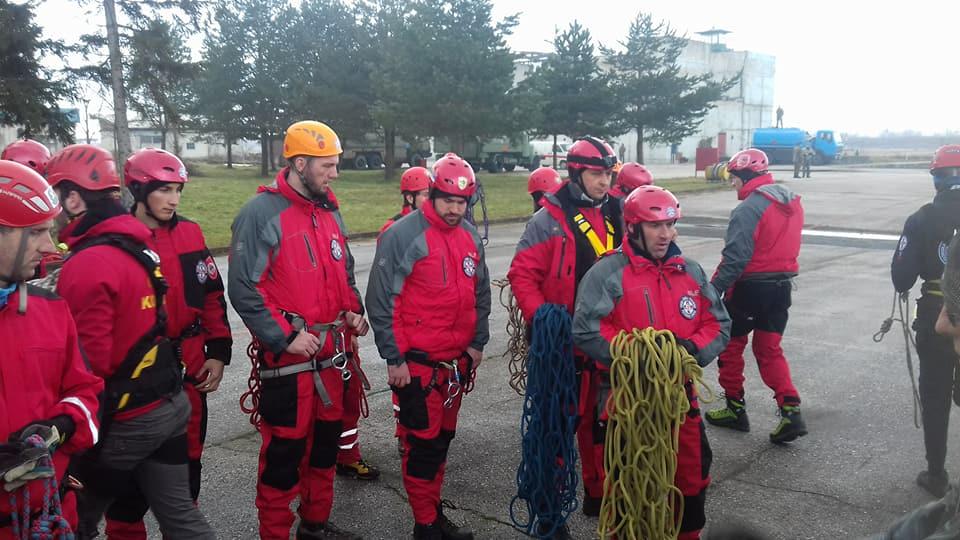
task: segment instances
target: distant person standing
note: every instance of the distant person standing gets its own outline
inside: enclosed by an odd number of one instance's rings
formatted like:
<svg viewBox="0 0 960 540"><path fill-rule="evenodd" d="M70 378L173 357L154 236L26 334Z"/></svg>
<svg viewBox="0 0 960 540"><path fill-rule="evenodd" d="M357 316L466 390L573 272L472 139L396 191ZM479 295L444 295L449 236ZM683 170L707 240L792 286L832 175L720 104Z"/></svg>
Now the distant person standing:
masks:
<svg viewBox="0 0 960 540"><path fill-rule="evenodd" d="M808 146L803 149L802 170L802 174L803 178L810 178L810 174L811 166L814 156L814 152L812 147Z"/></svg>
<svg viewBox="0 0 960 540"><path fill-rule="evenodd" d="M625 145L621 142L618 149L619 159L621 163L625 162L625 159L626 149Z"/></svg>
<svg viewBox="0 0 960 540"><path fill-rule="evenodd" d="M793 165L794 167L793 178L801 178L800 174L804 159L803 154L803 150L801 145L798 144L793 147Z"/></svg>
<svg viewBox="0 0 960 540"><path fill-rule="evenodd" d="M779 128L783 128L783 114L784 112L782 108L778 106L777 110L776 111L776 127Z"/></svg>

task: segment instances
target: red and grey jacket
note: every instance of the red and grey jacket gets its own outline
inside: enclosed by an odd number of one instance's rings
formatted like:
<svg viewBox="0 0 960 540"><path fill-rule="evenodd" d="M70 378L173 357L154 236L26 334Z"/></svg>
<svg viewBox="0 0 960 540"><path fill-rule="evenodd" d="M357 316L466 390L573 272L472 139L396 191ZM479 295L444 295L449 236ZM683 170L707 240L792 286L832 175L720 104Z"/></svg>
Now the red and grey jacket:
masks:
<svg viewBox="0 0 960 540"><path fill-rule="evenodd" d="M0 412L0 440L7 441L9 435L37 421L67 414L75 424L75 432L53 455L57 476L65 475L70 456L94 446L99 439L98 394L103 390L103 381L91 372L80 350L76 328L67 303L51 292L21 283L20 287L27 287L28 301L26 313L19 314L15 300L0 309L0 339L5 351L0 357ZM31 508L41 509L44 492L39 480L30 484ZM10 516L9 497L1 497L0 502L0 516Z"/></svg>
<svg viewBox="0 0 960 540"><path fill-rule="evenodd" d="M554 194L545 194L541 201L542 206L529 221L519 242L507 276L524 318L530 322L538 308L546 302L567 306L568 312L573 313L577 285L584 274L604 252L611 251L621 243L623 227L620 201L609 197L598 207L586 198L575 183L567 182ZM582 230L587 229L595 235L592 241Z"/></svg>
<svg viewBox="0 0 960 540"><path fill-rule="evenodd" d="M716 290L710 285L702 268L696 261L684 258L675 244L671 245L663 261L654 261L636 251L628 240L619 251L599 260L583 279L578 291L577 306L573 321L574 344L602 366L609 367L612 361L610 350L611 341L620 331L652 327L659 330L669 330L679 339L690 340L697 350L691 351L701 366L709 364L726 346L730 337L730 318Z"/></svg>
<svg viewBox="0 0 960 540"><path fill-rule="evenodd" d="M804 217L804 212L799 196L783 185L775 184L772 175L768 173L748 181L738 192L738 198L743 201L731 213L721 260L712 279L713 285L721 292L725 292L741 280L754 280L783 279L795 277L799 271L798 261Z"/></svg>
<svg viewBox="0 0 960 540"><path fill-rule="evenodd" d="M391 365L400 365L409 350L425 351L430 359L444 361L459 357L469 346L481 351L489 339L489 317L491 306L491 293L483 246L475 227L463 219L458 226L450 226L437 214L432 204L428 203L384 232L379 241L370 274L366 297L368 314L380 355Z"/></svg>
<svg viewBox="0 0 960 540"><path fill-rule="evenodd" d="M169 287L165 300L168 336L173 339L181 339L182 360L188 376L196 374L208 358L217 359L229 365L232 348L232 337L226 313L223 281L214 259L207 247L199 224L176 215L171 221L153 230L153 245L160 258L161 270Z"/></svg>
<svg viewBox="0 0 960 540"><path fill-rule="evenodd" d="M402 211L386 221L380 229L378 233L378 237L392 225L397 221L403 217L411 213L414 209L410 206L404 205L401 210Z"/></svg>
<svg viewBox="0 0 960 540"><path fill-rule="evenodd" d="M328 190L326 200L315 201L302 196L288 184L289 167L279 171L274 184L260 187L257 195L240 210L232 225L233 234L229 257L228 292L232 305L253 335L263 346L271 366L295 364L306 361L304 357L283 352L297 334L290 320L291 315L302 317L307 326L332 322L338 319L344 311L363 312L354 276L354 260L348 248L348 236L333 192ZM334 355L335 341L331 332L319 353L320 358Z"/></svg>
<svg viewBox="0 0 960 540"><path fill-rule="evenodd" d="M125 213L97 221L89 212L71 227L65 239L72 252L63 264L57 286L58 292L66 301L76 322L80 343L94 373L104 379L110 379L118 370L139 340L151 332L157 320L155 291L142 265L121 248L107 244L97 245L77 251L77 247L96 238L109 235L119 235L150 248L151 236L150 230L136 218ZM158 406L158 401L115 415L117 419L135 417Z"/></svg>

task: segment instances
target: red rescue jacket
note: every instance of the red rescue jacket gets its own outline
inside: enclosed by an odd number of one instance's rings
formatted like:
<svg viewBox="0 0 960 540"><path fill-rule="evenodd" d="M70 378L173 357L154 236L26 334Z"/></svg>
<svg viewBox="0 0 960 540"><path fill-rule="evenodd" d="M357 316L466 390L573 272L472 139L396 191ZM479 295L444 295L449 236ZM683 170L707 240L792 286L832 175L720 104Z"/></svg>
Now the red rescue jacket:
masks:
<svg viewBox="0 0 960 540"><path fill-rule="evenodd" d="M76 430L63 446L59 447L54 454L54 467L59 478L65 476L70 456L93 446L99 438L98 395L103 390L103 381L89 370L79 348L77 331L67 303L52 293L36 287L22 284L18 287L28 287L28 301L26 314L17 313L17 292L11 296L8 304L0 309L0 340L4 345L4 352L0 357L0 430L0 440L6 441L9 435L37 421L66 414L73 420ZM42 508L43 490L40 480L30 482L31 508L38 510ZM9 497L0 497L0 516L10 516Z"/></svg>
<svg viewBox="0 0 960 540"><path fill-rule="evenodd" d="M804 212L799 196L782 184L775 184L771 174L766 174L748 181L738 192L738 198L743 201L732 211L720 262L711 281L719 292L728 291L738 280L761 279L788 279L797 275L799 271L798 261L804 217Z"/></svg>
<svg viewBox="0 0 960 540"><path fill-rule="evenodd" d="M171 221L152 230L152 243L160 258L161 270L169 287L165 300L168 336L174 339L183 338L181 345L187 376L192 377L200 370L207 358L215 358L229 364L232 346L232 336L226 314L223 281L215 261L207 246L199 225L176 214Z"/></svg>
<svg viewBox="0 0 960 540"><path fill-rule="evenodd" d="M348 247L348 234L339 212L335 195L329 189L327 200L322 202L310 200L296 192L287 181L288 167L278 173L274 184L260 187L257 195L242 208L233 223L228 278L228 291L231 302L245 324L264 347L267 363L272 366L302 363L307 358L283 352L297 334L285 313L303 317L307 325L334 322L343 311L363 312L354 277L354 261ZM328 357L334 355L334 340L331 332L317 357Z"/></svg>
<svg viewBox="0 0 960 540"><path fill-rule="evenodd" d="M67 302L76 321L81 346L89 361L93 372L104 379L108 379L115 373L136 343L149 332L156 322L156 301L154 290L143 266L120 248L109 245L96 245L71 254L62 267L57 287L58 292ZM85 231L74 225L65 239L71 251L84 241L103 235L114 234L122 235L150 247L151 238L150 229L128 213L102 220ZM156 402L113 416L119 420L137 416L155 408L160 402ZM74 222L86 221L89 215Z"/></svg>
<svg viewBox="0 0 960 540"><path fill-rule="evenodd" d="M730 318L716 291L708 282L701 266L694 261L683 257L673 243L663 261L654 261L636 252L630 242L626 241L618 252L602 259L588 272L580 285L573 325L574 343L591 358L607 368L611 364L610 344L619 331L650 327L672 331L676 337L691 341L698 349L694 355L702 366L708 364L725 348L730 336Z"/></svg>
<svg viewBox="0 0 960 540"><path fill-rule="evenodd" d="M428 203L384 232L378 244L367 290L366 304L380 354L391 366L401 363L405 354L412 349L424 352L432 359L444 361L459 357L469 346L481 351L489 339L490 287L482 242L474 226L464 220L457 226L450 226L437 214L432 204Z"/></svg>

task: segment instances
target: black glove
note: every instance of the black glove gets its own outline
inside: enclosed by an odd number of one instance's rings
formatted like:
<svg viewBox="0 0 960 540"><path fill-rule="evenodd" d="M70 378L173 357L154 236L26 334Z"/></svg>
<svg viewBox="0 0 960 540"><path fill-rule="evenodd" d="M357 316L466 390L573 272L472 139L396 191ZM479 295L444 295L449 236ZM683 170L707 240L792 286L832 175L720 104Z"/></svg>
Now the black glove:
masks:
<svg viewBox="0 0 960 540"><path fill-rule="evenodd" d="M689 340L681 338L676 338L676 343L685 349L691 356L695 356L699 351L699 349L695 343Z"/></svg>
<svg viewBox="0 0 960 540"><path fill-rule="evenodd" d="M32 422L23 428L13 433L7 438L10 443L22 441L35 434L39 435L45 440L49 439L50 427L56 427L59 435L59 440L56 445L62 445L72 436L76 429L73 419L67 415L59 415L52 418Z"/></svg>

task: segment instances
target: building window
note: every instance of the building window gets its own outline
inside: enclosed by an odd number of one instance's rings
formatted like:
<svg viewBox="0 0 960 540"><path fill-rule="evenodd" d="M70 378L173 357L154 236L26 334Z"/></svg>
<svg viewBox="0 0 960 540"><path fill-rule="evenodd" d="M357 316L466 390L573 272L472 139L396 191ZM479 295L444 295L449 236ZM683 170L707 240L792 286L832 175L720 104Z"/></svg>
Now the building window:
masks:
<svg viewBox="0 0 960 540"><path fill-rule="evenodd" d="M186 143L186 149L189 150L195 150L196 148L196 144L193 142L190 142Z"/></svg>
<svg viewBox="0 0 960 540"><path fill-rule="evenodd" d="M140 135L140 146L158 146L162 145L163 141L163 137L160 135Z"/></svg>

